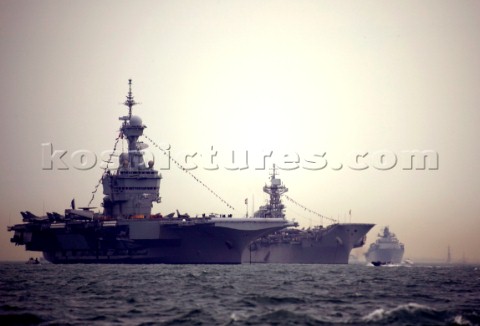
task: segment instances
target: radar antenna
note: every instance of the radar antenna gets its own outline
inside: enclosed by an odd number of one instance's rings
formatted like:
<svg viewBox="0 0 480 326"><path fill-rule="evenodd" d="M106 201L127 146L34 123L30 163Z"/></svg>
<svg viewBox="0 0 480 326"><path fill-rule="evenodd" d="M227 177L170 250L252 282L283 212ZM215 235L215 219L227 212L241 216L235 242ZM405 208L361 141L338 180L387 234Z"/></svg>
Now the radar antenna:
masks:
<svg viewBox="0 0 480 326"><path fill-rule="evenodd" d="M135 102L132 92L132 79L129 79L129 91L125 101L123 104L129 108L129 113L128 118L130 119L132 115L132 108L135 104L136 105L140 103Z"/></svg>
<svg viewBox="0 0 480 326"><path fill-rule="evenodd" d="M269 170L272 170L271 176L271 180L272 180L276 178L276 166L274 163L272 169Z"/></svg>

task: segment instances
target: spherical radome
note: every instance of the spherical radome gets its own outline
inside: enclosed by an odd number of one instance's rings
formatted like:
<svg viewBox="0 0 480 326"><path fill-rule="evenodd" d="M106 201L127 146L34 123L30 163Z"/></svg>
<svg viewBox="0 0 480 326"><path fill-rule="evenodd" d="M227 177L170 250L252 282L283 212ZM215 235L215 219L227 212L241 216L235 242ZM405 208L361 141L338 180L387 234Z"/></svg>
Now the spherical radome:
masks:
<svg viewBox="0 0 480 326"><path fill-rule="evenodd" d="M133 126L142 126L142 119L138 116L131 116L130 121L130 125Z"/></svg>

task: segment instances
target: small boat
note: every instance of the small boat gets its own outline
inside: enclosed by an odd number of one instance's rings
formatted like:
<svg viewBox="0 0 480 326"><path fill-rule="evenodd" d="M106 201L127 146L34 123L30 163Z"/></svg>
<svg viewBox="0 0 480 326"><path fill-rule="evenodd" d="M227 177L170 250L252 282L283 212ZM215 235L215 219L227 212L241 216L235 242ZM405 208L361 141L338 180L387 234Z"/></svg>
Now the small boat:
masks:
<svg viewBox="0 0 480 326"><path fill-rule="evenodd" d="M29 260L27 260L26 264L34 264L32 265L40 264L39 260L37 259L39 258L35 258L35 259L32 257L30 257Z"/></svg>
<svg viewBox="0 0 480 326"><path fill-rule="evenodd" d="M380 267L384 266L388 267L397 266L401 266L398 264L396 264L390 261L386 262L382 261L372 261L371 264L372 265L376 267Z"/></svg>

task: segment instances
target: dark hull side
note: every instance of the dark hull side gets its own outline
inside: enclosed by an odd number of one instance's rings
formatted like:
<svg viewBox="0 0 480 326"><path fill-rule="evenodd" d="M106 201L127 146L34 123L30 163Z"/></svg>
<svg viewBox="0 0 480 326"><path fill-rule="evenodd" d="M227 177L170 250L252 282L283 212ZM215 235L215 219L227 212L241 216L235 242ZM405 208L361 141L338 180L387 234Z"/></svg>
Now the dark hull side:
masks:
<svg viewBox="0 0 480 326"><path fill-rule="evenodd" d="M45 259L52 263L67 264L77 263L126 264L241 264L242 253L251 241L267 233L276 231L284 227L286 223L264 223L259 228L251 223L246 227L240 224L228 226L232 223L195 222L190 224L181 222L163 224L157 221L131 221L119 223L114 226L104 227L94 223L85 223L73 224L60 228L53 228L47 225L19 225L15 231L15 235L11 242L25 245L27 250L43 252Z"/></svg>
<svg viewBox="0 0 480 326"><path fill-rule="evenodd" d="M65 264L72 263L109 263L150 264L154 263L177 264L241 264L241 251L255 235L248 233L239 233L231 230L215 228L215 237L209 236L209 229L197 228L187 230L182 230L181 237L170 239L137 240L113 243L109 246L101 245L98 250L93 246L81 249L68 249L64 247L60 250L48 251L43 252L45 259L53 263L61 263Z"/></svg>
<svg viewBox="0 0 480 326"><path fill-rule="evenodd" d="M300 244L296 245L280 245L268 248L263 248L259 250L252 250L243 261L249 263L267 263L290 264L348 264L348 261L351 249L343 246L320 246L304 247Z"/></svg>
<svg viewBox="0 0 480 326"><path fill-rule="evenodd" d="M244 253L242 259L243 263L268 263L291 264L348 264L350 253L353 248L359 246L358 244L373 226L373 224L337 224L323 230L312 233L312 235L296 241L274 242L276 243L257 241L252 244Z"/></svg>

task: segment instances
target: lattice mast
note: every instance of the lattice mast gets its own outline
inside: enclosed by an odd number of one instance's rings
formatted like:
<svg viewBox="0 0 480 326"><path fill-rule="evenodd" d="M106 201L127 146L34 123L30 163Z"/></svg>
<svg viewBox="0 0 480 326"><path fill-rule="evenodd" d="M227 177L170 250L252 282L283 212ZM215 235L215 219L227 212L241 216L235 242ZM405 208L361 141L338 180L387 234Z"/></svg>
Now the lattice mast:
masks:
<svg viewBox="0 0 480 326"><path fill-rule="evenodd" d="M270 180L270 185L265 185L263 189L265 193L269 194L270 198L268 203L269 217L280 218L285 218L285 207L281 200L281 196L288 191L288 190L281 181L281 180L277 178L276 169L275 165L273 165L272 172Z"/></svg>

